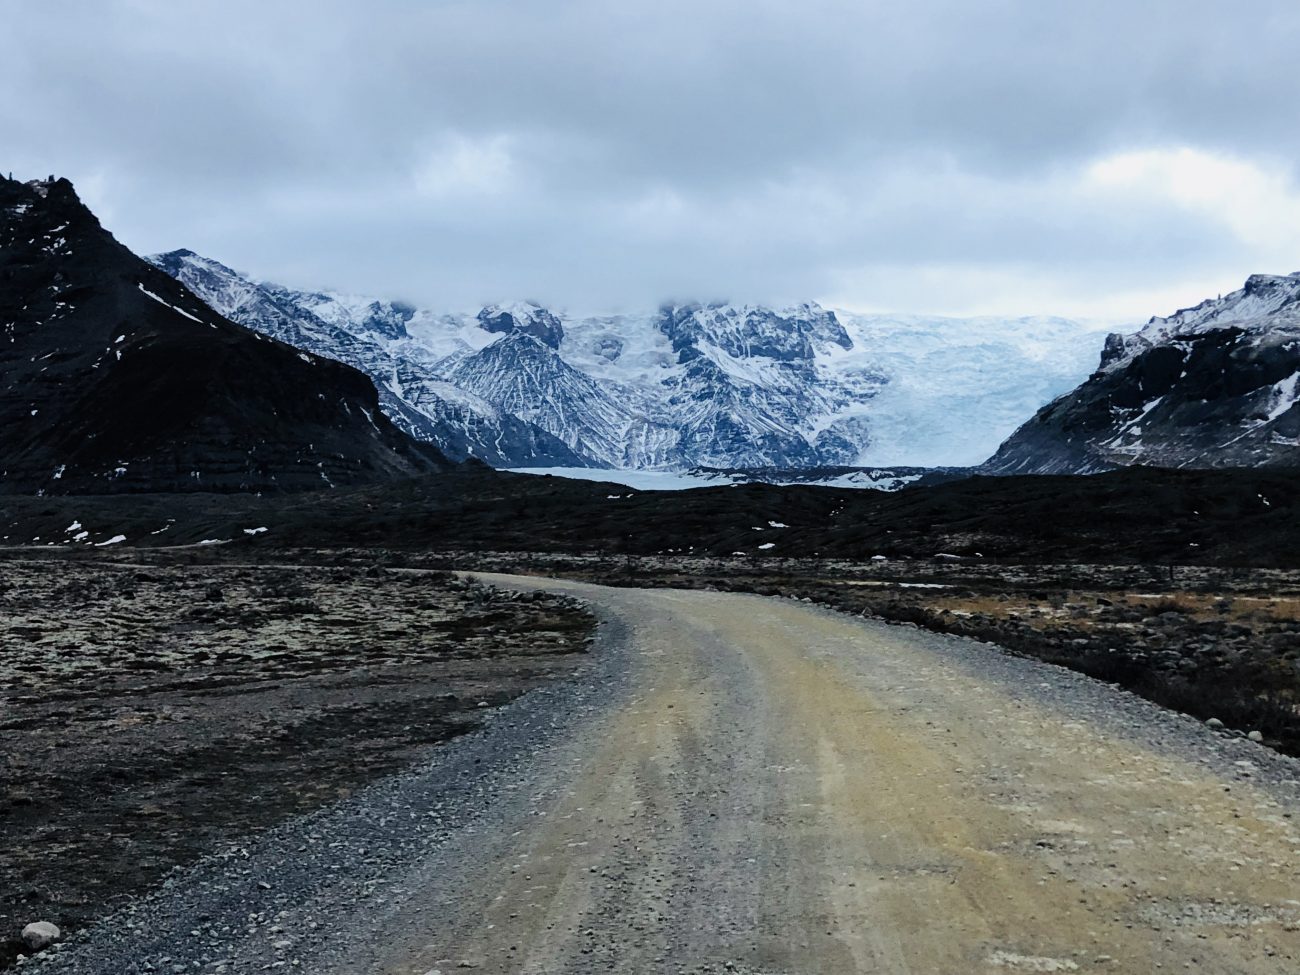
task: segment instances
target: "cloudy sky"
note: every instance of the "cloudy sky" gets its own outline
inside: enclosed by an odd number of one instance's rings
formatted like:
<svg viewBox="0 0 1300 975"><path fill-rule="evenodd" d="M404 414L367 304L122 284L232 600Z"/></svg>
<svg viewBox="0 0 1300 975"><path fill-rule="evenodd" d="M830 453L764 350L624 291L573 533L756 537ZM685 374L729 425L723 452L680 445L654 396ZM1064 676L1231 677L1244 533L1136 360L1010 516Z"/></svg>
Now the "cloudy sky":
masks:
<svg viewBox="0 0 1300 975"><path fill-rule="evenodd" d="M0 166L22 177L67 174L118 237L140 253L186 246L265 279L390 296L450 309L523 296L578 311L641 307L672 298L786 301L810 298L855 309L962 314L1048 313L1136 321L1238 286L1247 273L1300 270L1300 5L1292 0L893 0L463 0L258 0L40 0L0 0L6 50L0 61Z"/></svg>

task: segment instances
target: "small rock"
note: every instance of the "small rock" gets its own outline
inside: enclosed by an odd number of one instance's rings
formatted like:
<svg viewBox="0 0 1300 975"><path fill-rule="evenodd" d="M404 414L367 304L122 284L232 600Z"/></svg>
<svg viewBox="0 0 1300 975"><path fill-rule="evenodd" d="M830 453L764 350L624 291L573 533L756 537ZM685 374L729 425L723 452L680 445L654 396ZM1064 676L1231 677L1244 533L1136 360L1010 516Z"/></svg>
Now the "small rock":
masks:
<svg viewBox="0 0 1300 975"><path fill-rule="evenodd" d="M31 922L24 928L21 935L23 941L31 951L39 951L60 940L62 936L61 930L53 923L46 921Z"/></svg>
<svg viewBox="0 0 1300 975"><path fill-rule="evenodd" d="M1264 739L1262 733L1257 730L1252 730L1247 734L1247 738L1252 742L1261 743Z"/></svg>
<svg viewBox="0 0 1300 975"><path fill-rule="evenodd" d="M1219 718L1209 718L1205 723L1207 727L1217 730L1222 729L1226 726L1224 724Z"/></svg>

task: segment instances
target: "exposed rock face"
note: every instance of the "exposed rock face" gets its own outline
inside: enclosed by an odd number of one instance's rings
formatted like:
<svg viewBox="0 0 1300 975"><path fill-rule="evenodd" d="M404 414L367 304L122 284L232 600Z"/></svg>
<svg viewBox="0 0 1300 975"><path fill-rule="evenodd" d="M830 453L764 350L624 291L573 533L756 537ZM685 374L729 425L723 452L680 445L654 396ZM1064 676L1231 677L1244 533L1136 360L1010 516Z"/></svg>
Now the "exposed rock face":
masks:
<svg viewBox="0 0 1300 975"><path fill-rule="evenodd" d="M726 305L665 307L660 313L658 327L670 340L684 371L666 384L671 391L668 402L680 431L680 453L695 465L719 467L801 467L854 463L869 439L866 423L860 425L861 438L851 440L830 427L811 437L806 429L807 418L832 413L855 399L868 400L875 390L852 390L818 371L817 356L833 346L846 351L853 345L834 313L809 303L783 311Z"/></svg>
<svg viewBox="0 0 1300 975"><path fill-rule="evenodd" d="M1300 273L1284 276L1254 275L1241 290L1164 318L1153 318L1146 327L1131 335L1112 335L1107 339L1098 371L1079 387L1048 404L1009 438L985 466L992 473L1087 473L1131 464L1202 468L1300 465Z"/></svg>
<svg viewBox="0 0 1300 975"><path fill-rule="evenodd" d="M834 313L810 302L782 311L750 306L704 305L668 306L661 309L659 327L671 340L674 348L685 361L703 354L703 347L710 346L735 359L762 358L807 367L812 364L818 351L831 344L845 350L853 348L853 343Z"/></svg>
<svg viewBox="0 0 1300 975"><path fill-rule="evenodd" d="M476 317L484 330L493 333L518 333L530 335L552 349L558 350L564 336L563 325L553 313L531 302L519 302L508 305L493 305L483 308Z"/></svg>
<svg viewBox="0 0 1300 975"><path fill-rule="evenodd" d="M66 493L198 490L297 490L374 481L444 469L448 462L435 448L409 440L379 412L374 386L358 371L253 333L225 319L170 276L133 255L103 229L66 180L24 183L0 178L0 491Z"/></svg>
<svg viewBox="0 0 1300 975"><path fill-rule="evenodd" d="M530 333L515 331L452 364L446 375L451 383L559 437L566 445L602 466L620 468L634 466L663 466L675 459L676 431L639 411L636 393L597 380L567 364L558 353Z"/></svg>

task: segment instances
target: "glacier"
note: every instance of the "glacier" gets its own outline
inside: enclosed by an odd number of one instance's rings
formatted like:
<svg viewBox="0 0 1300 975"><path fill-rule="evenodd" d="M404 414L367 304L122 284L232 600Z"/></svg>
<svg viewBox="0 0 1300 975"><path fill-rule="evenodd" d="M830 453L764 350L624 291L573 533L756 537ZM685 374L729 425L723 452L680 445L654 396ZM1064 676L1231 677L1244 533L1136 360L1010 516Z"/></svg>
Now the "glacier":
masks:
<svg viewBox="0 0 1300 975"><path fill-rule="evenodd" d="M568 468L678 472L697 470L964 466L986 458L1027 416L1086 377L1102 348L1103 332L1064 318L959 318L859 314L806 302L783 308L731 303L674 303L635 314L574 315L524 300L459 311L425 309L397 301L325 291L302 291L255 279L186 249L150 257L227 318L315 354L344 361L369 374L379 390L382 410L411 435L432 442L454 459L476 458L493 466L517 469Z"/></svg>

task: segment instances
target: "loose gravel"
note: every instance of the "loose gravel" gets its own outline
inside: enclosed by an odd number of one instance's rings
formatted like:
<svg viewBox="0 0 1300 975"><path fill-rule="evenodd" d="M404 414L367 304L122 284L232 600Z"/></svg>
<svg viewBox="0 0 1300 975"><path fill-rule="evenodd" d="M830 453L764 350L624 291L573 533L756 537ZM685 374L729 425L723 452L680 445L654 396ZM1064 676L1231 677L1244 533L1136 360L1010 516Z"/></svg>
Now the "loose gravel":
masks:
<svg viewBox="0 0 1300 975"><path fill-rule="evenodd" d="M617 619L602 621L589 665L570 678L550 683L484 715L484 728L446 743L431 761L379 782L339 804L291 821L175 873L155 892L20 965L22 971L68 975L136 975L140 973L238 973L285 968L303 970L303 954L319 949L319 934L364 928L366 917L397 893L386 880L396 868L432 854L452 838L468 833L491 836L496 816L511 798L525 796L548 755L598 715L617 705L627 692L626 632Z"/></svg>

